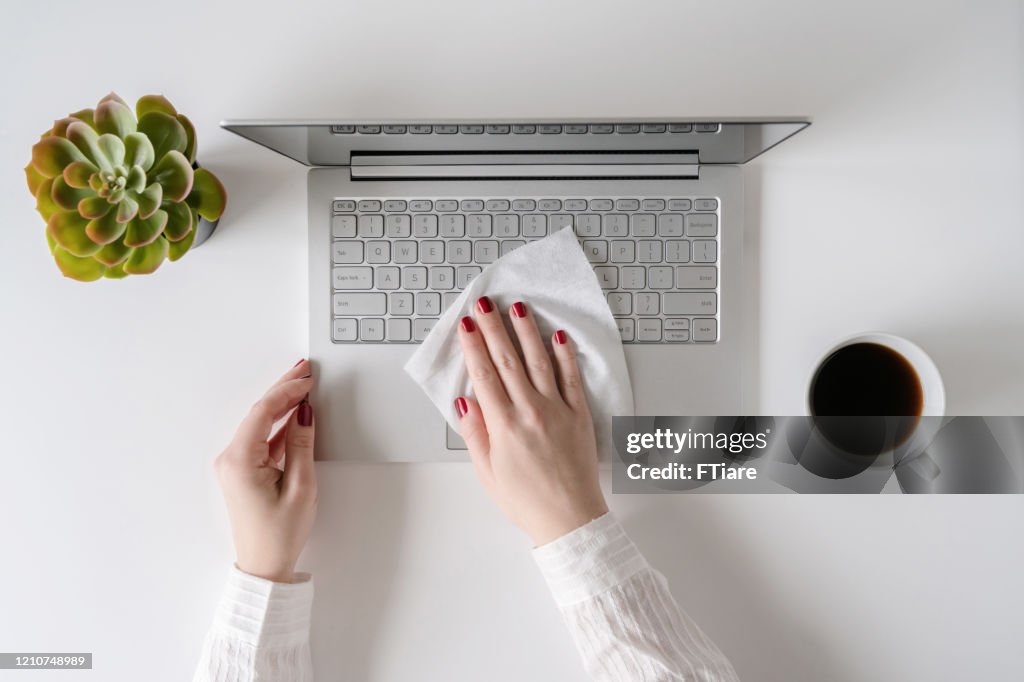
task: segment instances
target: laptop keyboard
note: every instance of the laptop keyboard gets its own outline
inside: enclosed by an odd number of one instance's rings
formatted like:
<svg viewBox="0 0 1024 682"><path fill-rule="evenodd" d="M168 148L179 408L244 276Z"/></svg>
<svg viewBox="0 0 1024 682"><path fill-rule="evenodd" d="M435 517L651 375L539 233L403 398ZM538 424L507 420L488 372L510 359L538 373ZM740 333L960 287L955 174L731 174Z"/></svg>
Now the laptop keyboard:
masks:
<svg viewBox="0 0 1024 682"><path fill-rule="evenodd" d="M510 197L503 198L363 199L333 200L331 221L332 297L332 340L337 343L422 343L443 312L482 269L508 252L563 228L573 228L602 288L624 343L706 343L718 341L718 244L720 207L717 198L646 198L612 197L570 198Z"/></svg>

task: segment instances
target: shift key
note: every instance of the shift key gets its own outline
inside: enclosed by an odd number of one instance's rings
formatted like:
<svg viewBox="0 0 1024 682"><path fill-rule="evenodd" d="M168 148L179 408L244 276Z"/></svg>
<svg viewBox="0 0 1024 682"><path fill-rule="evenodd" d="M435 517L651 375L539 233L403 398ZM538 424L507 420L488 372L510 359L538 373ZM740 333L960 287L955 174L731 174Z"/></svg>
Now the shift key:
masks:
<svg viewBox="0 0 1024 682"><path fill-rule="evenodd" d="M383 315L386 311L386 294L378 292L346 292L344 293L334 293L333 298L333 307L334 315L341 316L366 315Z"/></svg>
<svg viewBox="0 0 1024 682"><path fill-rule="evenodd" d="M717 311L717 293L684 293L668 292L663 294L663 312L667 315L714 315Z"/></svg>

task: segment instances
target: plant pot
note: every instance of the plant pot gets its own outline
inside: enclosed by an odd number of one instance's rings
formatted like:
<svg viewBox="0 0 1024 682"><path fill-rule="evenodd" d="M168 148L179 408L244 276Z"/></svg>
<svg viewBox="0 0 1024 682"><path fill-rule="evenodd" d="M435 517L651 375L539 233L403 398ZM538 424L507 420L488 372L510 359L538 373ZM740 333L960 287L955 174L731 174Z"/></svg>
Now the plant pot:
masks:
<svg viewBox="0 0 1024 682"><path fill-rule="evenodd" d="M211 237L219 223L219 219L214 221L209 221L200 216L198 224L194 227L196 234L190 250L198 247ZM192 163L193 170L197 170L200 166L197 161Z"/></svg>

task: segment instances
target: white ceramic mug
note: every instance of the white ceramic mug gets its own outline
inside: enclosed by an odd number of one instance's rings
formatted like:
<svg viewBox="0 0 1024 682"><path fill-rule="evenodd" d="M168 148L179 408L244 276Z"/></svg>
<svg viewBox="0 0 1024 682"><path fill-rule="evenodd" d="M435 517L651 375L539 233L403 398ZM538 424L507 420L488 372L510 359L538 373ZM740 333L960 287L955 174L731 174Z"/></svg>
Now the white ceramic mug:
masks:
<svg viewBox="0 0 1024 682"><path fill-rule="evenodd" d="M871 343L887 347L902 356L912 367L920 383L922 394L922 405L920 415L940 417L945 414L945 393L943 381L936 365L925 351L909 340L892 334L880 332L868 332L854 335L841 340L824 353L814 365L807 379L805 391L805 408L808 415L813 415L812 396L813 383L818 371L829 357L838 350L858 343Z"/></svg>

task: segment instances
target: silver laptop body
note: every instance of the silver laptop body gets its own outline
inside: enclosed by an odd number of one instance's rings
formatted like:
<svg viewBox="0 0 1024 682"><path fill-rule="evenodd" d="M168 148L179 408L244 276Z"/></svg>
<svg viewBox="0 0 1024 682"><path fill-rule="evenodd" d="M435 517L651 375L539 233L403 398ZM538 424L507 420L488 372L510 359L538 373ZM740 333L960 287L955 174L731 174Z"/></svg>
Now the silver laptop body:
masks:
<svg viewBox="0 0 1024 682"><path fill-rule="evenodd" d="M622 336L638 415L744 414L744 361L749 352L750 283L743 279L744 198L741 165L809 125L805 120L587 120L513 121L224 121L221 126L308 166L309 354L319 378L313 399L318 415L317 459L392 462L465 460L464 446L402 368L447 305L476 274L506 252L562 228L574 229L605 291Z"/></svg>

